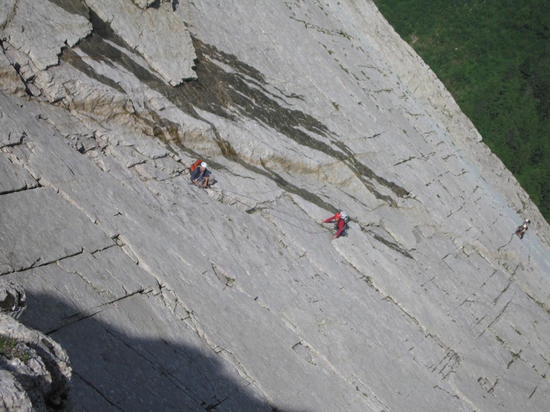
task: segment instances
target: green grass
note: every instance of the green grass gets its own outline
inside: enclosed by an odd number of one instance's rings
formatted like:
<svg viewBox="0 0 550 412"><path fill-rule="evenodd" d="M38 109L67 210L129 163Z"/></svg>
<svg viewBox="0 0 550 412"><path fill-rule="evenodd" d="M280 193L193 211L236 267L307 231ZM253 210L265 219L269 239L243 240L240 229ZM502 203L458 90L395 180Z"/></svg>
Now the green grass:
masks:
<svg viewBox="0 0 550 412"><path fill-rule="evenodd" d="M550 4L548 0L374 0L382 13L403 39L409 43L442 80L464 112L473 122L482 135L485 142L515 176L548 221L550 221Z"/></svg>
<svg viewBox="0 0 550 412"><path fill-rule="evenodd" d="M23 348L19 345L17 340L0 334L0 356L3 356L9 359L17 358L25 363L30 360L30 356L28 352Z"/></svg>

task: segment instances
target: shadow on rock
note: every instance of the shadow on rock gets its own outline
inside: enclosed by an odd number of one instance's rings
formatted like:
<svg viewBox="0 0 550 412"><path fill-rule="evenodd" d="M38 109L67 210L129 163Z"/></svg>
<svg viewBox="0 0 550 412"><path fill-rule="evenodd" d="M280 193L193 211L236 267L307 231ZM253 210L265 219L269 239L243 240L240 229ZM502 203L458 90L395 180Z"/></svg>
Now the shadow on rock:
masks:
<svg viewBox="0 0 550 412"><path fill-rule="evenodd" d="M179 338L175 332L172 336L155 339L131 336L133 332L123 330L99 318L110 318L102 315L110 309L84 314L78 309L50 295L27 293L27 310L21 317L20 322L47 334L61 344L68 353L73 369L72 385L70 398L75 410L113 410L204 411L277 411L281 409L270 404L257 388L253 387L232 370L231 363L222 361L210 347L178 342L189 339L197 341L197 335ZM142 336L155 335L150 330L139 330L141 313L124 313L128 318L132 318L134 331ZM121 308L114 308L119 314Z"/></svg>

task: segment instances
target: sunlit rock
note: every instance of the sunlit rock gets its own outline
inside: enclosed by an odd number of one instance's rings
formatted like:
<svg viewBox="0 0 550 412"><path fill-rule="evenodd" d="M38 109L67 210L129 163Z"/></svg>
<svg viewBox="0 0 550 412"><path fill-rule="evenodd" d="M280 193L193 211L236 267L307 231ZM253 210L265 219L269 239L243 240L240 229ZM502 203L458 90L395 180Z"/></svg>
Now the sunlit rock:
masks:
<svg viewBox="0 0 550 412"><path fill-rule="evenodd" d="M51 57L59 37L47 34L35 43L24 37L17 40L13 13L4 13L11 40L3 42L5 76L11 76L0 93L0 275L25 286L27 310L18 318L24 325L42 331L65 347L75 372L71 390L76 409L361 411L400 410L543 410L550 402L548 375L550 324L550 228L523 189L485 145L475 129L431 71L382 18L372 2L338 1L221 1L167 2L90 0L78 2L56 0L37 3L59 13L58 7L92 24L92 33L64 47L56 65L37 64L34 51L13 45L48 43ZM198 157L207 162L216 183L206 190L191 185L188 168ZM352 216L346 236L333 240L333 225L321 223L340 209ZM533 222L522 240L512 233L525 217ZM87 24L73 25L71 38L79 38ZM16 14L31 19L29 2L16 2L28 8Z"/></svg>

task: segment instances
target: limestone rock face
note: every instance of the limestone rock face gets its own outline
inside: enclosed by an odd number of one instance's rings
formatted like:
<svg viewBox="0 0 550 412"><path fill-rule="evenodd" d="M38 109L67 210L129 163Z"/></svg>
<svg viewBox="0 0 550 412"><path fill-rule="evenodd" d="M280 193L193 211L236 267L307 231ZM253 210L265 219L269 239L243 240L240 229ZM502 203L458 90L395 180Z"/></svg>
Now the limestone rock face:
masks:
<svg viewBox="0 0 550 412"><path fill-rule="evenodd" d="M160 9L148 9L144 10L137 6L130 0L85 0L89 7L104 23L108 24L115 34L121 38L131 50L135 50L140 53L151 67L166 81L172 85L178 85L185 79L195 79L196 75L192 68L195 55L190 36L183 21L174 13L171 5L162 1ZM148 4L137 4L142 7Z"/></svg>
<svg viewBox="0 0 550 412"><path fill-rule="evenodd" d="M9 315L16 319L22 314L26 306L26 295L24 289L19 285L14 282L2 282L0 285L0 312Z"/></svg>
<svg viewBox="0 0 550 412"><path fill-rule="evenodd" d="M550 227L510 173L483 143L482 138L429 68L395 33L371 2L348 0L274 2L267 0L167 2L104 0L5 1L1 3L0 119L0 277L24 286L27 308L18 321L60 343L70 357L72 367L71 398L76 410L263 410L308 411L545 410L550 401L550 314ZM198 158L207 161L217 183L205 191L189 183L188 166ZM332 240L333 227L321 222L342 208L352 217L346 236ZM512 234L525 217L533 221L523 240ZM23 24L41 32L37 40L18 30ZM5 386L16 388L20 382L8 377ZM34 399L14 399L26 408ZM51 14L51 23L32 20Z"/></svg>
<svg viewBox="0 0 550 412"><path fill-rule="evenodd" d="M141 8L145 8L144 9L148 7L153 3L156 1L154 0L133 0L134 4Z"/></svg>
<svg viewBox="0 0 550 412"><path fill-rule="evenodd" d="M6 9L7 14L3 28L3 38L19 51L26 54L32 61L37 70L42 70L58 63L58 56L64 46L72 46L91 32L92 24L82 16L69 13L48 0L18 0L14 2L7 1Z"/></svg>
<svg viewBox="0 0 550 412"><path fill-rule="evenodd" d="M24 84L21 80L17 72L11 64L5 54L0 54L0 87L10 93L22 96L26 95L25 94L25 88Z"/></svg>
<svg viewBox="0 0 550 412"><path fill-rule="evenodd" d="M26 301L24 288L12 281L10 282L0 281L0 392L3 411L44 411L71 408L67 400L70 388L71 370L69 360L65 351L52 339L40 332L26 327L15 320L24 311Z"/></svg>

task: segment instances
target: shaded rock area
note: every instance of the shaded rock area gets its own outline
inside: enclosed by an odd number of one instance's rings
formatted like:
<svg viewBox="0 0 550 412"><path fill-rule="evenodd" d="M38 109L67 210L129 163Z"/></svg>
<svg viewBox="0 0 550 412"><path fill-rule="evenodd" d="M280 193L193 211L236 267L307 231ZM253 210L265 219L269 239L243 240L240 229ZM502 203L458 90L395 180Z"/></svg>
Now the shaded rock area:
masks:
<svg viewBox="0 0 550 412"><path fill-rule="evenodd" d="M433 73L394 32L370 1L343 0L136 1L128 0L0 0L0 279L23 286L27 308L18 321L60 344L71 359L71 401L56 406L78 410L307 411L545 410L550 402L550 227L510 173L492 153ZM197 157L207 161L217 183L203 191L189 183L188 167ZM352 217L347 236L332 240L332 227L320 222L342 208ZM2 372L2 388L16 394L22 383ZM533 222L523 240L512 234L525 217ZM39 407L32 396L14 399L23 408ZM2 317L0 334L20 327ZM68 367L64 352L52 342L53 354Z"/></svg>
<svg viewBox="0 0 550 412"><path fill-rule="evenodd" d="M68 397L70 390L71 369L67 353L51 338L38 331L30 329L15 320L21 315L26 306L26 295L21 286L11 281L7 282L0 280L0 391L1 407L3 411L29 411L70 410L71 406Z"/></svg>

